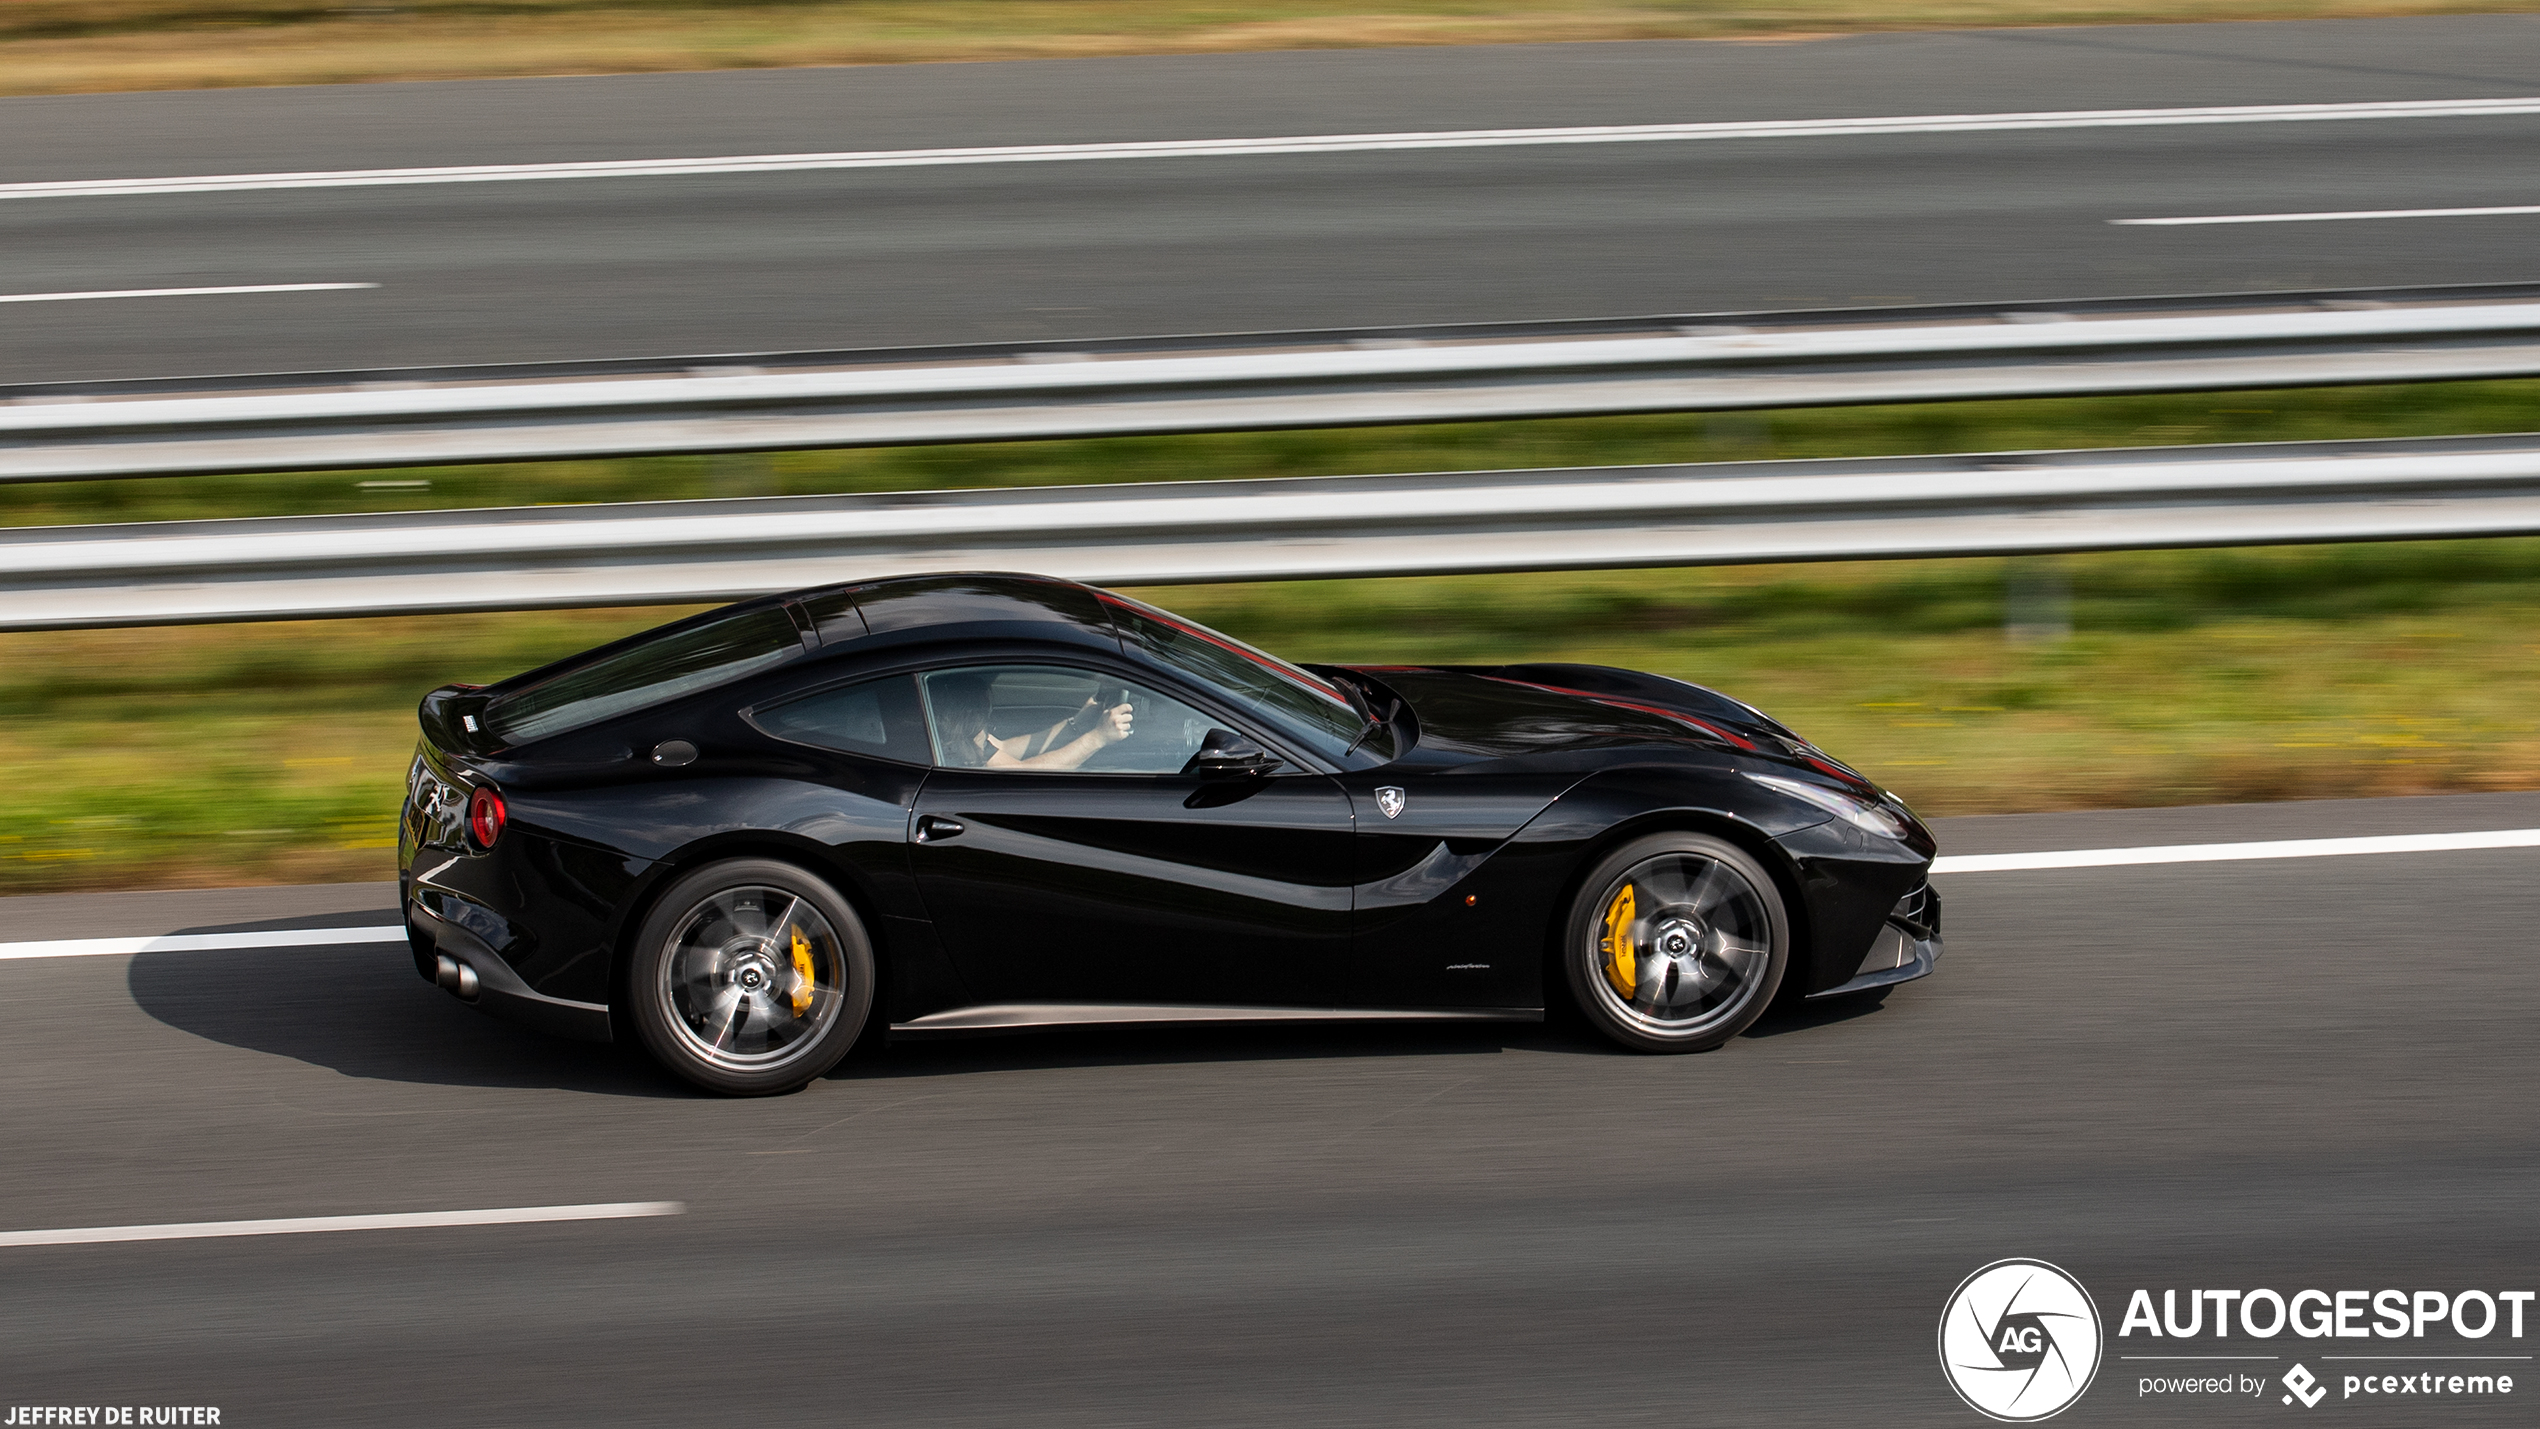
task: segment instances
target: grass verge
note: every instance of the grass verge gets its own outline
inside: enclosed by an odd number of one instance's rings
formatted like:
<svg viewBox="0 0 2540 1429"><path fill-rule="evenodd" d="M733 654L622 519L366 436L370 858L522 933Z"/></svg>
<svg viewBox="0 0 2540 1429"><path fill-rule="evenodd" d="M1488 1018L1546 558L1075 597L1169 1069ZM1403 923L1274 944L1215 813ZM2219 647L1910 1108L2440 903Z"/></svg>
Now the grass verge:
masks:
<svg viewBox="0 0 2540 1429"><path fill-rule="evenodd" d="M2474 13L2530 10L2516 0L1755 0L1730 6L1713 0L1260 0L820 0L426 0L352 4L309 0L13 0L0 7L0 93L20 94L1160 53L1655 38L1781 39L1873 30Z"/></svg>
<svg viewBox="0 0 2540 1429"><path fill-rule="evenodd" d="M1995 560L1327 582L1172 589L1143 594L1299 659L1395 661L1576 660L1646 668L1716 686L1769 710L1935 814L2540 787L2540 540L2093 555L2055 561L2070 584L2073 636L2044 644L2005 638L2002 591L2015 563ZM446 680L487 680L669 617L677 611L612 611L0 636L0 763L17 772L0 790L0 892L388 877L393 819L419 693Z"/></svg>
<svg viewBox="0 0 2540 1429"><path fill-rule="evenodd" d="M1646 668L1716 686L1771 711L1936 814L2540 786L2540 540L2511 540L2042 558L1264 584L1151 591L1160 601L1299 659L1387 661L1578 660ZM0 636L0 828L0 892L386 877L415 699L441 682L489 680L680 614L670 608ZM726 494L1469 468L2526 430L2540 425L2540 382L2063 400L789 454L750 460L601 462L396 473L65 483L0 490L0 521L17 524ZM2027 644L2005 636L2006 586L2043 577L2069 584L2072 637Z"/></svg>

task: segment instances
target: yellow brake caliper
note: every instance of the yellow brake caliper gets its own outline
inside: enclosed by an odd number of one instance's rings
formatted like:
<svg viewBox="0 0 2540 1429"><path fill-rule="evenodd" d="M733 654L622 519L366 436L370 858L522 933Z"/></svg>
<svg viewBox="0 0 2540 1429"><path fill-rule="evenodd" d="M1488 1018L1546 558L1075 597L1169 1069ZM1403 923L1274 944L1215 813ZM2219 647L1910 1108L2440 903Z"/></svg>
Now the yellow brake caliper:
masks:
<svg viewBox="0 0 2540 1429"><path fill-rule="evenodd" d="M1604 918L1604 933L1600 945L1604 974L1618 995L1629 1000L1636 990L1636 956L1629 932L1637 914L1634 885L1627 882L1609 905Z"/></svg>
<svg viewBox="0 0 2540 1429"><path fill-rule="evenodd" d="M800 927L789 925L791 958L797 977L790 993L791 1011L796 1018L804 1016L810 1009L813 1001L814 971L810 945Z"/></svg>

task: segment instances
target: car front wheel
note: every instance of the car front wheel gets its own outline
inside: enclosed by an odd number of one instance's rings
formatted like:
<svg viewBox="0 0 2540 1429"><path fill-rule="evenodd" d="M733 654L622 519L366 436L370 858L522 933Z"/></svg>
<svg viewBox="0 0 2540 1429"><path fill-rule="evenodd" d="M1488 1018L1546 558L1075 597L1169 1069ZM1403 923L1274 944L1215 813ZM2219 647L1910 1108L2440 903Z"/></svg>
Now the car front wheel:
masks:
<svg viewBox="0 0 2540 1429"><path fill-rule="evenodd" d="M796 1090L835 1066L861 1034L874 1002L874 961L866 932L850 906L822 879L783 861L741 858L696 869L667 888L638 932L628 979L633 1024L645 1048L668 1069L702 1088L726 1095L764 1095Z"/></svg>
<svg viewBox="0 0 2540 1429"><path fill-rule="evenodd" d="M1790 940L1787 912L1775 881L1755 859L1731 843L1705 834L1675 833L1642 838L1615 851L1590 870L1567 920L1562 958L1574 998L1592 1026L1622 1046L1650 1052L1692 1052L1718 1047L1751 1025L1772 1000L1787 966Z"/></svg>

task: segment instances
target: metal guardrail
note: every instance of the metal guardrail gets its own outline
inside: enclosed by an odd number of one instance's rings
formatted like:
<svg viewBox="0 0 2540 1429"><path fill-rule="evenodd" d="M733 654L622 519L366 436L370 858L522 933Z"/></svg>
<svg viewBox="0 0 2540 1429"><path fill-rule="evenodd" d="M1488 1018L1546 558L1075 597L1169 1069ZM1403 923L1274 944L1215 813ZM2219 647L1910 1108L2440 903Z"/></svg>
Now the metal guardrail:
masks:
<svg viewBox="0 0 2540 1429"><path fill-rule="evenodd" d="M2540 533L2540 434L2514 436L988 490L40 528L0 532L0 629L33 629L720 600L914 569L1020 568L1111 584L1767 562Z"/></svg>
<svg viewBox="0 0 2540 1429"><path fill-rule="evenodd" d="M2175 304L2084 304L2053 312L1988 309L1540 325L1415 333L1293 334L1087 345L1085 351L831 354L827 366L801 358L707 363L676 373L620 369L579 375L458 373L349 381L309 377L249 390L142 384L22 390L0 406L0 480L35 480L1202 431L2127 392L2412 381L2540 374L2540 287L2477 292L2265 296Z"/></svg>

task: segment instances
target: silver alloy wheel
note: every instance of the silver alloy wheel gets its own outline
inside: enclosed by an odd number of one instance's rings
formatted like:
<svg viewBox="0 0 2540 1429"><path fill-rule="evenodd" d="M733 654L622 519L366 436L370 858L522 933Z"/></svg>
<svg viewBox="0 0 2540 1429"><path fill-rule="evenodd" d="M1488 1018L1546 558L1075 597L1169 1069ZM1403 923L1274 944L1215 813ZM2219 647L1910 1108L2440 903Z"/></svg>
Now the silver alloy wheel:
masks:
<svg viewBox="0 0 2540 1429"><path fill-rule="evenodd" d="M693 1057L711 1065L736 1071L768 1072L785 1066L818 1046L839 1017L844 1000L846 966L836 929L811 901L780 887L747 885L718 890L693 906L676 923L661 961L656 993L668 1024Z"/></svg>
<svg viewBox="0 0 2540 1429"><path fill-rule="evenodd" d="M1583 948L1588 988L1608 1015L1645 1035L1670 1041L1695 1039L1739 1017L1753 1001L1770 968L1774 926L1762 896L1742 871L1728 863L1699 853L1670 851L1637 863L1607 885L1596 901Z"/></svg>

